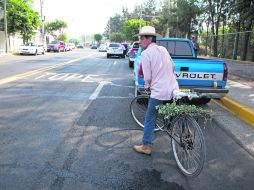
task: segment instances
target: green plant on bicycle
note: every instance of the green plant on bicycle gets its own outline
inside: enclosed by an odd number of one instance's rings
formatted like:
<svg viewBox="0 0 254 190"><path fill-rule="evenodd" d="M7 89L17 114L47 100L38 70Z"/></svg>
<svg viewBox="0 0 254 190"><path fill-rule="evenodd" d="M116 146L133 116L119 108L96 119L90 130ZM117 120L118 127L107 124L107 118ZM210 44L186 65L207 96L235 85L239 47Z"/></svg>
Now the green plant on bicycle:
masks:
<svg viewBox="0 0 254 190"><path fill-rule="evenodd" d="M211 118L211 111L202 109L202 108L193 105L185 104L190 99L197 98L199 97L197 93L175 91L173 100L169 101L165 101L163 104L158 106L158 115L155 126L155 131L161 131L166 132L171 139L172 148L174 157L179 168L181 172L185 175L189 177L194 177L200 174L204 165L206 155L206 151L205 142L202 131L200 127L195 118L199 116L202 116L206 118ZM130 105L130 110L133 117L135 121L140 127L144 128L144 120L150 96L146 91L140 91L141 95L138 96L133 99Z"/></svg>

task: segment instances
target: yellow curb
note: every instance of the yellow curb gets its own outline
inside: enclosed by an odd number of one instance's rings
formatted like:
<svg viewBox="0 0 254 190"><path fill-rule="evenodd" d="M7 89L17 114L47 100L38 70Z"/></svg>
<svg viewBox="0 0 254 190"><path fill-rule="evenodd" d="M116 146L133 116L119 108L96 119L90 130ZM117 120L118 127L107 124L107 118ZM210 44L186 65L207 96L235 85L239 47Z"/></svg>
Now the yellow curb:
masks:
<svg viewBox="0 0 254 190"><path fill-rule="evenodd" d="M249 124L253 127L254 127L254 109L235 101L227 97L225 97L219 100L214 100L215 102L223 107L229 111L234 114L241 119Z"/></svg>
<svg viewBox="0 0 254 190"><path fill-rule="evenodd" d="M33 75L38 74L42 72L46 71L63 66L80 60L84 59L93 55L96 54L95 52L94 54L92 54L79 58L65 62L53 65L54 66L50 66L35 70L26 72L24 73L18 74L14 76L9 77L2 79L0 79L0 85L6 84L7 83L16 81Z"/></svg>

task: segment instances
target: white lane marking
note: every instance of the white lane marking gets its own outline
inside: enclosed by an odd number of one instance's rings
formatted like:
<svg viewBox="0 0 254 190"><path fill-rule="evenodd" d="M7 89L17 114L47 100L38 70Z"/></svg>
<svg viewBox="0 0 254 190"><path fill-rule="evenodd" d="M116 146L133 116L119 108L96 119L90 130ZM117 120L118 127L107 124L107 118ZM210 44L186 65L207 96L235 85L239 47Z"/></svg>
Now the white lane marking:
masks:
<svg viewBox="0 0 254 190"><path fill-rule="evenodd" d="M115 84L111 82L106 85L108 85L120 87L133 88L135 87L133 86L129 86L123 85Z"/></svg>
<svg viewBox="0 0 254 190"><path fill-rule="evenodd" d="M68 74L64 73L59 73L61 74L57 74L53 76L48 78L50 80L61 80L69 76L71 74L67 73Z"/></svg>
<svg viewBox="0 0 254 190"><path fill-rule="evenodd" d="M109 82L104 81L100 82L100 83L93 93L89 98L89 100L95 100L98 96L104 85L108 83Z"/></svg>
<svg viewBox="0 0 254 190"><path fill-rule="evenodd" d="M72 80L79 79L83 77L83 76L84 75L75 73L70 76L64 79L64 81L70 80L71 79Z"/></svg>
<svg viewBox="0 0 254 190"><path fill-rule="evenodd" d="M114 61L114 65L117 64L117 61Z"/></svg>
<svg viewBox="0 0 254 190"><path fill-rule="evenodd" d="M45 77L49 76L50 75L54 75L58 73L48 72L44 72L46 73L42 73L44 74L36 78L35 79L35 80Z"/></svg>

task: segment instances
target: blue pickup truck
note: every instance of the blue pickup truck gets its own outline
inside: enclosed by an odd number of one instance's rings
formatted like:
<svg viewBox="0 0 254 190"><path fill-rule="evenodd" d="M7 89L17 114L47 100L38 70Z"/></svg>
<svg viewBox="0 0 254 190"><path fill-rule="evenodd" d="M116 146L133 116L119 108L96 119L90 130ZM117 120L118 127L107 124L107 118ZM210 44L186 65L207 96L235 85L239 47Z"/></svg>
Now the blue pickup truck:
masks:
<svg viewBox="0 0 254 190"><path fill-rule="evenodd" d="M166 48L170 54L173 60L175 68L175 75L179 84L180 89L186 91L195 92L199 94L200 98L191 101L197 104L205 104L209 102L212 98L219 99L225 96L229 91L225 88L227 80L228 70L227 65L224 61L200 58L197 58L191 41L187 39L177 38L158 38L156 41L157 44ZM140 55L143 49L139 48L138 52L137 52L134 64L135 95L136 97L139 93L139 89L143 88L144 84L142 68L142 63L140 63Z"/></svg>

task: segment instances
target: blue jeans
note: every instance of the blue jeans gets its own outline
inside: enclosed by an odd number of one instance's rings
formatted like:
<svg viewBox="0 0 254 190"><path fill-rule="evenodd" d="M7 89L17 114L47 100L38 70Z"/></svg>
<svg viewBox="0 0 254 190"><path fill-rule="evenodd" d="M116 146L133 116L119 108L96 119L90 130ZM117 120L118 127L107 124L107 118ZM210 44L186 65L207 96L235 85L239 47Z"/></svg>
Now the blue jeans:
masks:
<svg viewBox="0 0 254 190"><path fill-rule="evenodd" d="M152 139L154 134L154 128L155 124L158 114L158 109L157 111L156 106L163 103L163 101L161 100L159 100L152 98L149 99L148 108L145 116L144 127L142 143L144 145L148 145L152 143Z"/></svg>

